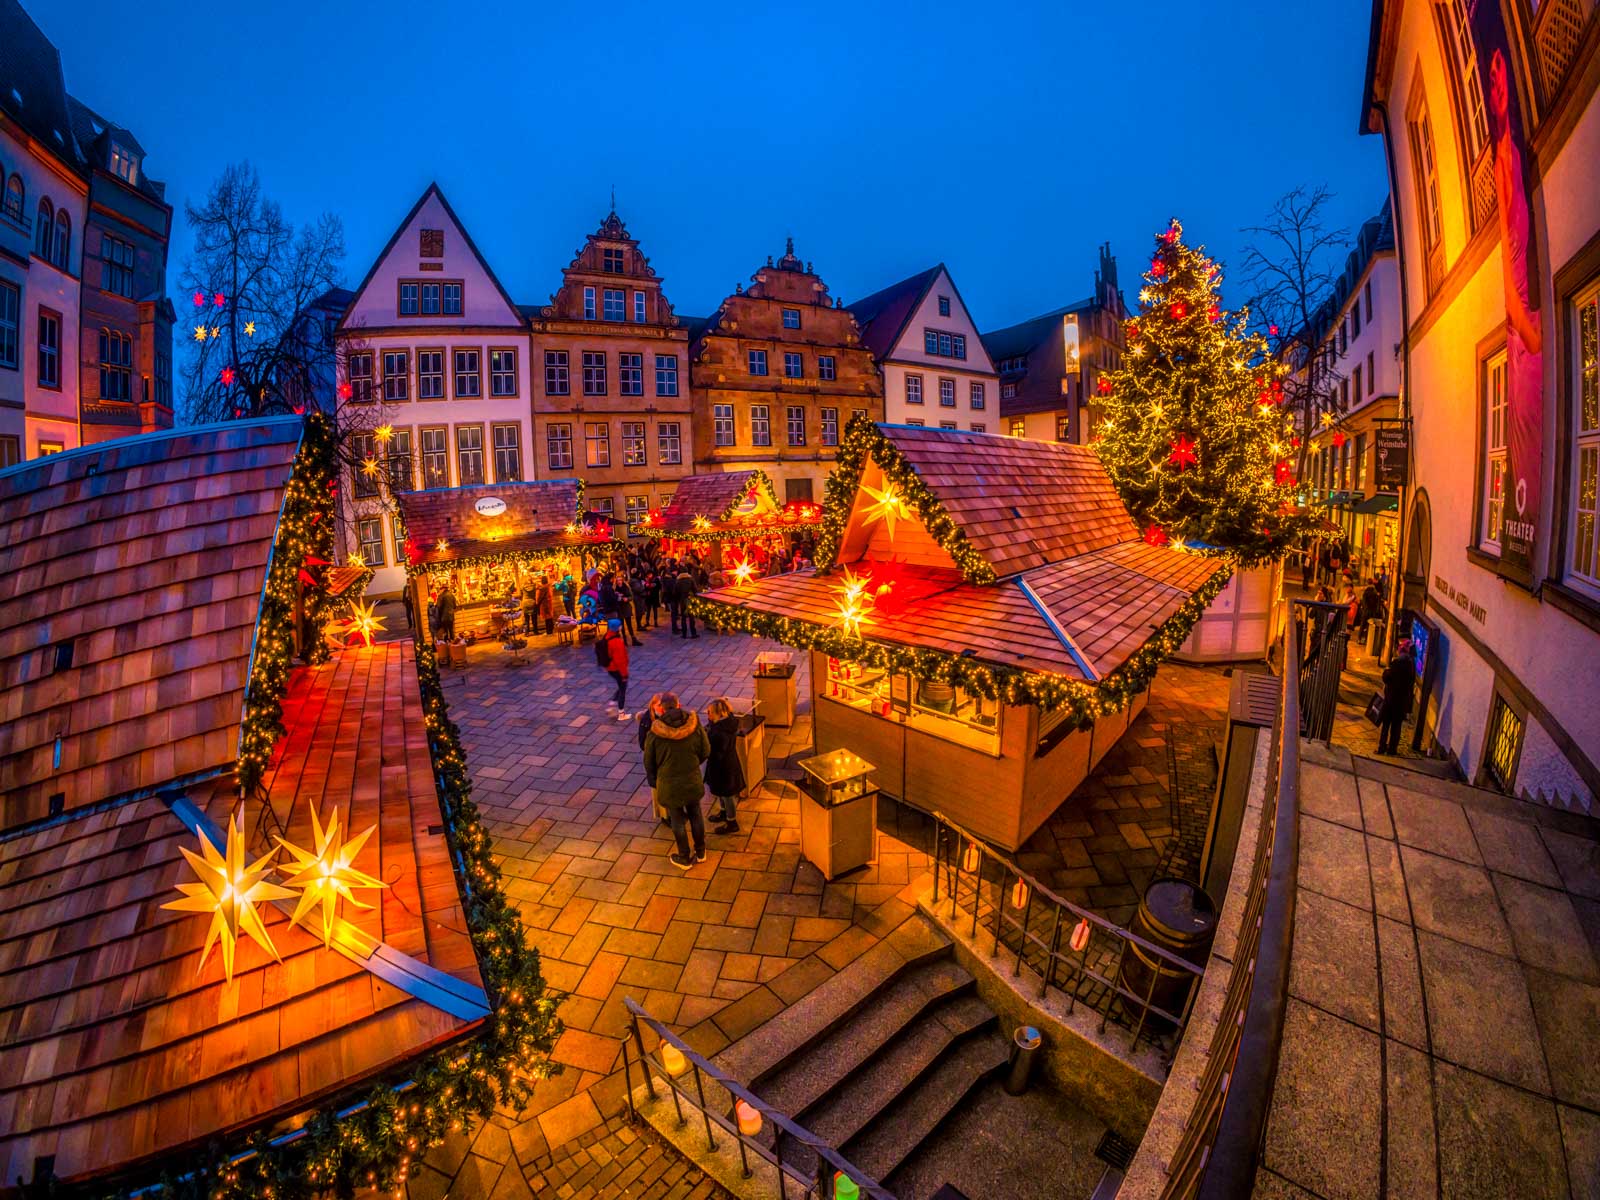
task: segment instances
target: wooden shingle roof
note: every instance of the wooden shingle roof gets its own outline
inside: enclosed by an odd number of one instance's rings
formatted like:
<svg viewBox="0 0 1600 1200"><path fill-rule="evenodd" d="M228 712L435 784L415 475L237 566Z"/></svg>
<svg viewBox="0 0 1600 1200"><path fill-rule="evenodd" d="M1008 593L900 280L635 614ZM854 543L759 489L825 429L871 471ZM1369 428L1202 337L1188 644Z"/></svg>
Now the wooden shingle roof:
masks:
<svg viewBox="0 0 1600 1200"><path fill-rule="evenodd" d="M1089 447L1003 436L898 425L879 425L879 431L930 488L980 556L1002 577L1139 538L1138 530L1093 450Z"/></svg>
<svg viewBox="0 0 1600 1200"><path fill-rule="evenodd" d="M721 520L749 491L753 482L765 479L764 472L751 469L696 475L677 481L671 503L662 512L663 527L670 532L690 529L696 516L703 516L713 521Z"/></svg>
<svg viewBox="0 0 1600 1200"><path fill-rule="evenodd" d="M612 539L593 530L566 532L579 518L580 482L572 479L429 489L396 495L408 540L414 544L423 564L446 563L515 551L539 551L602 544ZM505 509L488 515L479 510L479 501L502 501ZM447 544L444 550L437 548L441 539Z"/></svg>
<svg viewBox="0 0 1600 1200"><path fill-rule="evenodd" d="M225 984L220 952L199 968L208 919L160 908L192 874L178 850L198 841L163 797L132 799L0 840L0 1178L30 1177L39 1156L54 1155L56 1177L73 1183L122 1171L204 1140L285 1117L351 1090L422 1052L467 1034L479 1024L389 983L361 952L375 939L468 987L480 982L444 837L434 832L440 817L410 642L341 651L328 663L296 672L283 708L288 733L278 744L265 781L292 842L311 845L307 799L355 832L378 825L353 865L391 885L379 893L357 893L373 910L346 908L355 955L322 948L321 938L288 923L289 901L264 913L281 964L247 939L239 942L234 980ZM188 789L188 801L224 830L235 791L231 774Z"/></svg>
<svg viewBox="0 0 1600 1200"><path fill-rule="evenodd" d="M263 586L282 501L301 437L302 420L289 416L117 440L33 461L0 473L0 759L0 829L42 817L57 793L67 810L230 765L237 755L242 704Z"/></svg>

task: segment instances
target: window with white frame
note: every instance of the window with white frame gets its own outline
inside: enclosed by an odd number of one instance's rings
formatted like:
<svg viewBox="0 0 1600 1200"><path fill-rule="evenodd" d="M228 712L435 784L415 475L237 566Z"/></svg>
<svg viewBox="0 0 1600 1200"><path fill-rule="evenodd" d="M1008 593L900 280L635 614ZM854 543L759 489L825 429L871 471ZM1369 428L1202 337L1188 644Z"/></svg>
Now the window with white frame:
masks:
<svg viewBox="0 0 1600 1200"><path fill-rule="evenodd" d="M570 394L569 351L545 351L545 388L548 396L565 396Z"/></svg>
<svg viewBox="0 0 1600 1200"><path fill-rule="evenodd" d="M21 293L19 287L0 280L0 367L15 369L19 367Z"/></svg>
<svg viewBox="0 0 1600 1200"><path fill-rule="evenodd" d="M522 479L520 451L520 425L513 423L495 424L492 430L494 450L496 482L516 482Z"/></svg>
<svg viewBox="0 0 1600 1200"><path fill-rule="evenodd" d="M517 351L513 348L490 350L490 395L496 397L513 397L517 395Z"/></svg>
<svg viewBox="0 0 1600 1200"><path fill-rule="evenodd" d="M1485 362L1482 375L1484 424L1483 481L1482 485L1483 509L1480 530L1480 544L1493 550L1499 550L1503 525L1507 463L1507 356L1503 350Z"/></svg>
<svg viewBox="0 0 1600 1200"><path fill-rule="evenodd" d="M624 352L619 354L619 394L625 396L642 396L644 391L643 386L643 355L639 353L630 353Z"/></svg>
<svg viewBox="0 0 1600 1200"><path fill-rule="evenodd" d="M905 402L909 405L923 405L923 377L919 374L907 374L905 378Z"/></svg>
<svg viewBox="0 0 1600 1200"><path fill-rule="evenodd" d="M633 291L633 319L635 323L646 323L646 299L644 291Z"/></svg>
<svg viewBox="0 0 1600 1200"><path fill-rule="evenodd" d="M374 355L371 351L349 352L346 363L347 377L351 400L358 403L369 402L373 397L373 369Z"/></svg>
<svg viewBox="0 0 1600 1200"><path fill-rule="evenodd" d="M1487 145L1488 130L1477 57L1466 0L1445 0L1435 5L1442 40L1446 42L1446 56L1450 62L1458 96L1463 106L1461 120L1465 142L1465 157L1470 164Z"/></svg>
<svg viewBox="0 0 1600 1200"><path fill-rule="evenodd" d="M771 446L770 417L769 406L765 404L752 404L751 409L751 422L752 442L754 446Z"/></svg>
<svg viewBox="0 0 1600 1200"><path fill-rule="evenodd" d="M607 374L606 356L604 352L586 351L582 353L583 394L587 396L604 396L607 392Z"/></svg>
<svg viewBox="0 0 1600 1200"><path fill-rule="evenodd" d="M677 421L660 421L658 425L658 461L660 465L681 465L681 424Z"/></svg>
<svg viewBox="0 0 1600 1200"><path fill-rule="evenodd" d="M102 327L99 336L99 353L100 394L102 399L128 401L132 396L132 338L128 334Z"/></svg>
<svg viewBox="0 0 1600 1200"><path fill-rule="evenodd" d="M410 316L417 315L419 311L419 293L420 285L418 281L410 280L402 280L399 284L397 312L401 316Z"/></svg>
<svg viewBox="0 0 1600 1200"><path fill-rule="evenodd" d="M406 548L407 537L403 523L397 510L391 514L390 521L393 549L393 563L398 566L407 562Z"/></svg>
<svg viewBox="0 0 1600 1200"><path fill-rule="evenodd" d="M955 379L940 377L939 382L939 406L952 408L956 406L955 385Z"/></svg>
<svg viewBox="0 0 1600 1200"><path fill-rule="evenodd" d="M822 407L820 411L820 432L821 444L825 446L837 446L839 438L839 410L835 407Z"/></svg>
<svg viewBox="0 0 1600 1200"><path fill-rule="evenodd" d="M583 315L585 320L595 320L597 317L596 288L586 286L583 290Z"/></svg>
<svg viewBox="0 0 1600 1200"><path fill-rule="evenodd" d="M824 381L832 381L836 379L836 361L834 356L822 355L818 357L818 368L819 378Z"/></svg>
<svg viewBox="0 0 1600 1200"><path fill-rule="evenodd" d="M386 566L382 520L380 516L360 517L357 522L360 551L366 566L374 568Z"/></svg>
<svg viewBox="0 0 1600 1200"><path fill-rule="evenodd" d="M597 516L607 521L611 520L614 516L614 497L596 497L587 502L587 507Z"/></svg>
<svg viewBox="0 0 1600 1200"><path fill-rule="evenodd" d="M456 349L454 353L454 393L457 398L476 398L481 395L480 352L476 349Z"/></svg>
<svg viewBox="0 0 1600 1200"><path fill-rule="evenodd" d="M609 427L606 422L585 422L586 453L586 465L591 468L610 466Z"/></svg>
<svg viewBox="0 0 1600 1200"><path fill-rule="evenodd" d="M649 511L649 500L647 495L627 495L625 499L625 521L631 527L643 522Z"/></svg>
<svg viewBox="0 0 1600 1200"><path fill-rule="evenodd" d="M631 467L647 465L646 427L643 421L621 421L622 465Z"/></svg>
<svg viewBox="0 0 1600 1200"><path fill-rule="evenodd" d="M796 330L801 329L801 314L798 308L782 308L782 328Z"/></svg>
<svg viewBox="0 0 1600 1200"><path fill-rule="evenodd" d="M442 310L442 285L437 282L422 281L420 285L421 293L421 315L439 315Z"/></svg>
<svg viewBox="0 0 1600 1200"><path fill-rule="evenodd" d="M679 393L678 370L678 357L674 354L667 355L657 354L655 358L655 388L657 397L676 397Z"/></svg>
<svg viewBox="0 0 1600 1200"><path fill-rule="evenodd" d="M803 359L801 354L797 352L784 352L784 375L789 378L799 378L803 376Z"/></svg>
<svg viewBox="0 0 1600 1200"><path fill-rule="evenodd" d="M787 444L792 447L802 447L806 445L806 410L804 406L796 405L786 406L786 422Z"/></svg>
<svg viewBox="0 0 1600 1200"><path fill-rule="evenodd" d="M61 314L40 307L38 314L37 363L37 382L42 387L57 389L61 388Z"/></svg>
<svg viewBox="0 0 1600 1200"><path fill-rule="evenodd" d="M980 411L986 409L986 384L981 381L970 381L969 386L969 396L971 410Z"/></svg>
<svg viewBox="0 0 1600 1200"><path fill-rule="evenodd" d="M623 289L603 289L603 304L602 314L605 321L622 322L626 319L626 294Z"/></svg>
<svg viewBox="0 0 1600 1200"><path fill-rule="evenodd" d="M720 447L730 447L736 445L736 437L733 408L732 404L713 404L713 421L714 445Z"/></svg>
<svg viewBox="0 0 1600 1200"><path fill-rule="evenodd" d="M384 397L387 402L402 402L409 399L408 351L385 351L382 356Z"/></svg>
<svg viewBox="0 0 1600 1200"><path fill-rule="evenodd" d="M417 354L418 396L419 400L436 400L443 399L445 395L443 356L443 350L419 350Z"/></svg>
<svg viewBox="0 0 1600 1200"><path fill-rule="evenodd" d="M413 490L412 437L410 430L394 430L385 447L389 485L391 492L408 492Z"/></svg>
<svg viewBox="0 0 1600 1200"><path fill-rule="evenodd" d="M1591 289L1576 305L1578 325L1575 400L1577 409L1573 423L1573 447L1572 542L1571 571L1576 580L1592 591L1600 591L1600 502L1596 502L1600 492L1600 290Z"/></svg>
<svg viewBox="0 0 1600 1200"><path fill-rule="evenodd" d="M549 468L553 470L569 470L573 464L572 427L570 423L559 422L550 424L546 427L547 447L547 460Z"/></svg>
<svg viewBox="0 0 1600 1200"><path fill-rule="evenodd" d="M1024 418L1019 417L1010 419L1009 428L1010 437L1022 438L1026 436L1025 422Z"/></svg>
<svg viewBox="0 0 1600 1200"><path fill-rule="evenodd" d="M941 420L939 424L939 428L953 431L958 429L958 423L955 421L949 421Z"/></svg>
<svg viewBox="0 0 1600 1200"><path fill-rule="evenodd" d="M448 449L448 431L443 427L425 428L420 431L424 487L429 489L449 486Z"/></svg>
<svg viewBox="0 0 1600 1200"><path fill-rule="evenodd" d="M351 433L350 438L350 448L354 462L352 468L353 492L356 498L372 498L381 494L381 465L379 461L375 434L369 433Z"/></svg>
<svg viewBox="0 0 1600 1200"><path fill-rule="evenodd" d="M458 486L469 486L485 483L484 466L483 430L481 425L464 425L456 427L457 449Z"/></svg>
<svg viewBox="0 0 1600 1200"><path fill-rule="evenodd" d="M766 376L768 372L767 354L765 350L750 349L747 353L747 362L749 374L756 376Z"/></svg>
<svg viewBox="0 0 1600 1200"><path fill-rule="evenodd" d="M129 150L117 141L113 140L110 147L110 171L132 185L137 185L138 177L138 161Z"/></svg>
<svg viewBox="0 0 1600 1200"><path fill-rule="evenodd" d="M982 433L986 432L986 423L978 422L972 422L970 426L970 431L977 433Z"/></svg>
<svg viewBox="0 0 1600 1200"><path fill-rule="evenodd" d="M443 315L461 316L463 309L463 285L459 282L443 284Z"/></svg>

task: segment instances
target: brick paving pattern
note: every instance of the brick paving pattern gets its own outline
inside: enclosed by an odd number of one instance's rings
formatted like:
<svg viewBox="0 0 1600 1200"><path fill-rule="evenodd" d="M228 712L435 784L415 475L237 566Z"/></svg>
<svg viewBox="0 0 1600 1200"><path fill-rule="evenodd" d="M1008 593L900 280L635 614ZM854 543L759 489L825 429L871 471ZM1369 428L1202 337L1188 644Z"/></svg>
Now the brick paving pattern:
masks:
<svg viewBox="0 0 1600 1200"><path fill-rule="evenodd" d="M673 839L651 813L633 721L619 722L604 708L612 687L586 646L558 647L539 638L524 665L512 665L496 645L473 647L467 668L443 674L451 714L461 728L478 801L503 863L508 889L542 954L547 981L570 996L560 1012L567 1028L552 1052L563 1073L538 1084L529 1110L498 1114L457 1144L440 1149L410 1181L411 1196L539 1194L578 1196L639 1195L643 1179L660 1195L714 1195L713 1184L683 1162L653 1175L664 1149L628 1124L620 1039L627 1026L623 998L629 995L709 1057L804 997L890 933L914 911L899 895L928 869L925 832L914 820L898 831L886 805L878 864L829 884L799 855L795 760L812 752L808 703L791 730L768 730L769 781L740 804L740 834L708 837L708 859L685 874L668 863ZM1162 671L1146 714L1019 856L1024 865L1073 898L1126 921L1173 832L1167 730L1216 725L1226 713L1227 682L1221 673L1173 666ZM629 710L668 689L696 711L721 694L740 712L751 707L753 657L771 643L707 634L688 642L654 630L632 654ZM809 694L804 660L798 690Z"/></svg>

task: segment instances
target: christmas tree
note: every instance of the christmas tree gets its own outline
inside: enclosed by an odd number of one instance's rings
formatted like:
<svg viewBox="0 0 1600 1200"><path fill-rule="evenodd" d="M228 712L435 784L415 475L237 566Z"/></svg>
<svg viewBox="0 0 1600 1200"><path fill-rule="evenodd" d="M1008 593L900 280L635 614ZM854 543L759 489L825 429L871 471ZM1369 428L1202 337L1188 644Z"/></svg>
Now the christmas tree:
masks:
<svg viewBox="0 0 1600 1200"><path fill-rule="evenodd" d="M1271 359L1264 338L1250 332L1248 312L1223 310L1219 301L1220 269L1202 250L1185 244L1178 220L1159 236L1140 296L1140 315L1125 324L1127 350L1120 367L1100 378L1098 399L1103 416L1097 427L1097 451L1124 500L1152 543L1182 542L1222 550L1247 566L1275 559L1309 527L1313 514L1300 506L1291 454L1296 441L1283 401L1282 366Z"/></svg>

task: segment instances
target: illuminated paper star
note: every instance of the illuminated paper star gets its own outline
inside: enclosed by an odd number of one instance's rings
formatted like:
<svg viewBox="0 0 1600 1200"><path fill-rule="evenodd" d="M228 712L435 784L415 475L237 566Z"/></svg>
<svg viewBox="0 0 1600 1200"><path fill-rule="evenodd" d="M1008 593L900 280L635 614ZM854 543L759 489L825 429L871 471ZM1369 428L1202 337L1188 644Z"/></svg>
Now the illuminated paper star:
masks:
<svg viewBox="0 0 1600 1200"><path fill-rule="evenodd" d="M224 367L221 371L219 377L221 383L225 386L231 386L235 380L235 370L231 367Z"/></svg>
<svg viewBox="0 0 1600 1200"><path fill-rule="evenodd" d="M869 506L865 514L865 523L870 523L880 520L884 520L890 540L893 540L896 521L909 519L909 508L892 483L886 483L882 490L866 486L861 487L861 491L872 497L874 502Z"/></svg>
<svg viewBox="0 0 1600 1200"><path fill-rule="evenodd" d="M192 299L195 307L203 307L205 304L205 297L203 293L197 290L193 295Z"/></svg>
<svg viewBox="0 0 1600 1200"><path fill-rule="evenodd" d="M247 321L244 327L244 333L248 336L253 337L256 329L256 325L254 321Z"/></svg>
<svg viewBox="0 0 1600 1200"><path fill-rule="evenodd" d="M1320 418L1321 424L1325 427L1331 427L1334 423L1335 418L1331 412L1323 412Z"/></svg>
<svg viewBox="0 0 1600 1200"><path fill-rule="evenodd" d="M752 563L747 559L737 563L732 569L731 573L734 578L736 587L750 583L753 574L754 568Z"/></svg>
<svg viewBox="0 0 1600 1200"><path fill-rule="evenodd" d="M380 473L380 467L378 461L375 457L369 456L363 460L362 468L363 474L370 478L377 478Z"/></svg>
<svg viewBox="0 0 1600 1200"><path fill-rule="evenodd" d="M226 301L225 294L221 292L217 292L214 296L214 300L215 306L219 308L224 306Z"/></svg>
<svg viewBox="0 0 1600 1200"><path fill-rule="evenodd" d="M443 553L448 550L448 541L444 538L440 538L436 544L436 551Z"/></svg>
<svg viewBox="0 0 1600 1200"><path fill-rule="evenodd" d="M220 337L221 330L219 326L213 325L210 329L210 337L214 339Z"/></svg>
<svg viewBox="0 0 1600 1200"><path fill-rule="evenodd" d="M381 444L385 444L393 438L394 432L393 425L385 424L378 427L374 432L375 439Z"/></svg>
<svg viewBox="0 0 1600 1200"><path fill-rule="evenodd" d="M370 909L372 905L357 900L352 893L356 889L377 889L387 887L386 883L354 868L353 860L377 826L370 826L354 838L346 839L340 834L338 808L333 808L326 828L319 821L315 807L308 802L312 817L315 851L309 851L275 836L275 840L295 860L285 882L301 890L292 920L308 927L305 917L320 905L322 933L326 949L330 944L341 898L360 908Z"/></svg>
<svg viewBox="0 0 1600 1200"><path fill-rule="evenodd" d="M200 882L176 884L185 897L162 905L163 909L212 915L199 968L203 969L214 943L221 941L226 980L232 981L236 942L241 932L254 940L276 960L281 961L256 906L295 895L291 890L266 881L277 852L272 851L246 866L242 811L230 819L224 852L220 852L202 832L200 854L178 847Z"/></svg>
<svg viewBox="0 0 1600 1200"><path fill-rule="evenodd" d="M364 568L366 564L364 557L359 551L353 551L348 555L347 562L349 566L360 568Z"/></svg>
<svg viewBox="0 0 1600 1200"><path fill-rule="evenodd" d="M837 613L840 625L845 632L854 636L860 636L862 622L869 619L868 612L874 600L866 594L871 574L857 575L847 565L843 570L841 581L834 589L839 595Z"/></svg>
<svg viewBox="0 0 1600 1200"><path fill-rule="evenodd" d="M194 339L198 342L204 342L208 336L208 331L206 326L202 325L197 325L194 330Z"/></svg>
<svg viewBox="0 0 1600 1200"><path fill-rule="evenodd" d="M703 514L694 516L692 524L694 529L702 531L710 529L712 524L711 520Z"/></svg>
<svg viewBox="0 0 1600 1200"><path fill-rule="evenodd" d="M384 631L384 618L376 615L375 604L357 600L352 602L349 633L350 637L360 637L367 646L373 646L375 633Z"/></svg>
<svg viewBox="0 0 1600 1200"><path fill-rule="evenodd" d="M1185 434L1180 434L1170 442L1171 450L1168 461L1182 470L1190 466L1197 466L1196 444L1194 439Z"/></svg>

